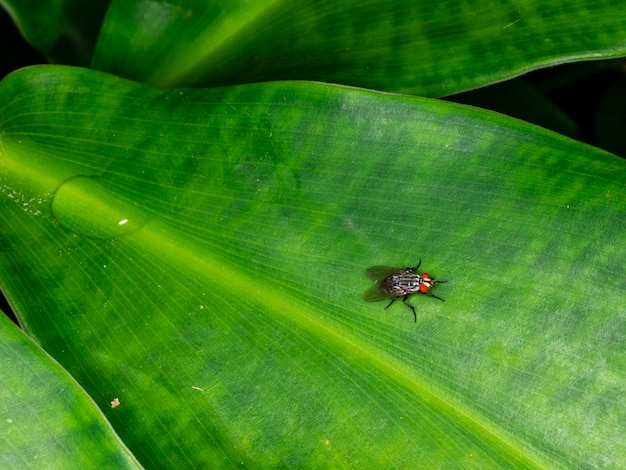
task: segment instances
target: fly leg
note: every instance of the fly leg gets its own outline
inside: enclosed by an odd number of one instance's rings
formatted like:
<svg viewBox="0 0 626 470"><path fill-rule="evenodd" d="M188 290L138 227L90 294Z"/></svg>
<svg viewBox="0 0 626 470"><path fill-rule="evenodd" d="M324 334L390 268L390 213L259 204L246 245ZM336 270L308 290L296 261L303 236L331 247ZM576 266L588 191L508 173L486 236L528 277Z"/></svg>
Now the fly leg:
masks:
<svg viewBox="0 0 626 470"><path fill-rule="evenodd" d="M394 303L394 302L397 298L398 297L393 297L395 298L392 298L390 302L384 309L386 309Z"/></svg>
<svg viewBox="0 0 626 470"><path fill-rule="evenodd" d="M421 294L423 295L433 297L441 301L445 301L445 300L433 294L427 293L429 294Z"/></svg>
<svg viewBox="0 0 626 470"><path fill-rule="evenodd" d="M416 313L414 307L408 303L407 304L407 300L410 294L408 294L403 296L402 300L405 305L412 310L414 317L414 322L416 322ZM441 300L443 300L442 298Z"/></svg>
<svg viewBox="0 0 626 470"><path fill-rule="evenodd" d="M416 267L412 268L406 268L414 272L416 272L420 266L422 261L422 259L420 258L418 263Z"/></svg>
<svg viewBox="0 0 626 470"><path fill-rule="evenodd" d="M445 300L433 294L427 293L428 294L423 294L425 295L433 297L442 301L446 301ZM435 284L443 283L447 283L449 281L445 280L443 281L437 280L433 282L433 286Z"/></svg>

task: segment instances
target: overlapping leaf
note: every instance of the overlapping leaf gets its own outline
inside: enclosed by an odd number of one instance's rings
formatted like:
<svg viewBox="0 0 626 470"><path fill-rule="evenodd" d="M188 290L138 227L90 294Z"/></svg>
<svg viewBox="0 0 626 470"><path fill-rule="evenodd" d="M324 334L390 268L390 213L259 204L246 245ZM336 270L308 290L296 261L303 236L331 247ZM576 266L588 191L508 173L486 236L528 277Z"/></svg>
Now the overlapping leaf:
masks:
<svg viewBox="0 0 626 470"><path fill-rule="evenodd" d="M112 468L140 468L128 450L114 433L96 406L75 382L4 315L0 315L0 364L2 372L0 376L0 447L0 465L4 468L46 467L51 468L95 468L105 466Z"/></svg>
<svg viewBox="0 0 626 470"><path fill-rule="evenodd" d="M408 92L423 96L442 96L502 80L536 68L575 60L619 56L626 54L626 19L623 14L623 5L582 0L549 3L533 0L509 3L499 1L467 2L416 1L411 0L375 1L241 1L211 3L195 0L175 2L147 2L143 0L113 0L103 25L94 56L94 68L146 83L162 86L210 86L284 79L316 80L390 91Z"/></svg>

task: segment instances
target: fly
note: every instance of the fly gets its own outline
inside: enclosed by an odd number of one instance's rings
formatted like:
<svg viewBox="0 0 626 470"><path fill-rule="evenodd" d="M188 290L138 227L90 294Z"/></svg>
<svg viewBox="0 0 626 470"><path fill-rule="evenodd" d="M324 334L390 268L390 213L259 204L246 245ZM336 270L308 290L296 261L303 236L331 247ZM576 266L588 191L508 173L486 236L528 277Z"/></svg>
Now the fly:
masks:
<svg viewBox="0 0 626 470"><path fill-rule="evenodd" d="M386 309L393 304L395 300L401 297L404 304L413 311L415 323L417 318L415 308L407 302L408 297L414 293L418 293L422 295L433 297L439 300L444 301L445 300L429 292L429 290L433 288L439 283L443 283L448 282L434 279L430 274L426 273L419 274L417 271L419 269L422 260L420 259L416 267L401 268L382 266L374 266L367 269L365 274L376 283L363 294L364 301L375 302L388 299L392 299L385 308Z"/></svg>

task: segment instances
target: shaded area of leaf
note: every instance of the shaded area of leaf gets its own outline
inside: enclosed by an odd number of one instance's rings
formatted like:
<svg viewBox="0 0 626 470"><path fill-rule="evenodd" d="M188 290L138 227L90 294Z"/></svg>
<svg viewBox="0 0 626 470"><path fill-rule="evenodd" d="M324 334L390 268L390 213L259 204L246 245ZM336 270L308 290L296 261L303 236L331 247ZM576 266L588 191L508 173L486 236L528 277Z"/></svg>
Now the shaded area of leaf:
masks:
<svg viewBox="0 0 626 470"><path fill-rule="evenodd" d="M6 12L0 8L0 57L3 57L0 61L0 79L9 73L21 67L36 64L45 63L45 59L33 48L24 41L12 20Z"/></svg>
<svg viewBox="0 0 626 470"><path fill-rule="evenodd" d="M0 316L0 414L0 465L4 468L44 467L49 468L141 468L132 455L111 429L109 424L86 394L59 366L3 315ZM109 395L111 401L115 397Z"/></svg>
<svg viewBox="0 0 626 470"><path fill-rule="evenodd" d="M473 88L517 75L536 68L579 59L619 56L625 54L626 24L621 5L580 0L563 4L529 0L513 3L490 1L477 5L471 2L355 1L337 3L329 0L320 2L242 1L211 5L193 0L175 3L140 0L113 0L94 54L94 68L150 84L162 86L211 86L285 79L313 80L429 96L440 96Z"/></svg>
<svg viewBox="0 0 626 470"><path fill-rule="evenodd" d="M88 66L90 62L106 9L111 0L93 0L86 2L79 0L54 0L50 1L32 0L0 0L0 4L5 8L18 26L25 39L52 62L73 65Z"/></svg>

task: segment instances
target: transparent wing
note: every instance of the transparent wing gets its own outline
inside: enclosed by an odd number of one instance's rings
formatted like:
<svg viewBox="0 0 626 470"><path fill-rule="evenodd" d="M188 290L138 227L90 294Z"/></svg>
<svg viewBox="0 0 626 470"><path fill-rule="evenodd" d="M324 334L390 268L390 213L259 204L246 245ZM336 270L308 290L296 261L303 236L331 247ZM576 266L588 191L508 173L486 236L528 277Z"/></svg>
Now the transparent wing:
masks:
<svg viewBox="0 0 626 470"><path fill-rule="evenodd" d="M363 293L363 300L370 302L376 302L391 298L388 294L381 290L379 285L372 285L368 290Z"/></svg>
<svg viewBox="0 0 626 470"><path fill-rule="evenodd" d="M399 268L386 266L372 266L365 271L366 276L374 281L380 281L388 277L399 273L403 269Z"/></svg>

